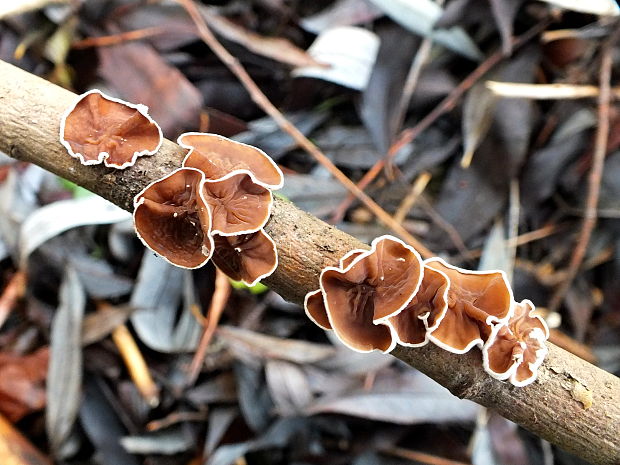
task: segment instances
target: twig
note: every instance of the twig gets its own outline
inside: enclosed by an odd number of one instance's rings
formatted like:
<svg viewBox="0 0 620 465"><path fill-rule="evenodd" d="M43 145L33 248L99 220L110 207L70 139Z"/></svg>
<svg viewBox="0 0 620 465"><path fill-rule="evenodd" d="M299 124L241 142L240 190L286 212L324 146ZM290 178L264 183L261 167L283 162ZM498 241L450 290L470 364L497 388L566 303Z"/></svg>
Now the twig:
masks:
<svg viewBox="0 0 620 465"><path fill-rule="evenodd" d="M212 33L196 6L193 0L177 0L189 14L196 25L200 36L203 40L219 58L239 80L248 92L253 101L275 121L281 129L292 137L299 146L312 156L322 165L348 190L366 206L382 223L419 251L421 255L428 258L435 255L401 225L394 221L392 217L332 163L330 159L323 154L317 146L313 143L277 109L260 89L238 60L227 51Z"/></svg>
<svg viewBox="0 0 620 465"><path fill-rule="evenodd" d="M26 285L26 273L22 271L17 271L11 278L4 290L0 295L0 328L2 327L7 318L19 299L24 296Z"/></svg>
<svg viewBox="0 0 620 465"><path fill-rule="evenodd" d="M358 190L363 191L370 184L401 149L415 140L420 134L434 123L440 116L454 108L465 92L469 89L483 76L506 57L501 48L484 61L455 88L429 113L413 127L403 130L395 143L393 143L385 157L376 162L357 184ZM520 36L513 39L513 52L522 46L546 28L549 22L548 20L543 20ZM347 210L351 203L355 198L350 195L335 209L338 214Z"/></svg>
<svg viewBox="0 0 620 465"><path fill-rule="evenodd" d="M597 208L599 199L601 182L610 129L611 74L613 63L613 47L620 32L617 28L603 48L599 78L598 117L598 125L596 133L594 150L591 169L588 179L588 185L583 222L576 244L573 250L566 277L551 297L548 307L550 312L557 311L578 272L586 253L589 242L597 221Z"/></svg>
<svg viewBox="0 0 620 465"><path fill-rule="evenodd" d="M425 171L418 176L412 185L409 192L404 198L394 214L395 221L402 223L413 206L426 187L432 176L430 173Z"/></svg>
<svg viewBox="0 0 620 465"><path fill-rule="evenodd" d="M227 276L219 270L216 270L215 285L215 289L211 299L211 303L208 311L202 336L190 366L186 384L190 386L194 384L199 375L204 362L209 344L214 334L224 309L228 301L231 291L231 286Z"/></svg>

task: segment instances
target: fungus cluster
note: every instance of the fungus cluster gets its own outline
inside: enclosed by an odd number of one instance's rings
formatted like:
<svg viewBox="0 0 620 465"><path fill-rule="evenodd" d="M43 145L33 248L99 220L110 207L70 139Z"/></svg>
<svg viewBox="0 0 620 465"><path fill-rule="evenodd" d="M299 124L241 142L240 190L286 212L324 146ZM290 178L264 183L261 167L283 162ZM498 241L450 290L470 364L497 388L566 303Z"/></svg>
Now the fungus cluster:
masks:
<svg viewBox="0 0 620 465"><path fill-rule="evenodd" d="M180 135L178 144L189 150L181 168L147 186L134 198L134 221L138 237L150 249L172 264L183 268L194 269L204 265L210 260L227 275L250 286L272 273L277 266L277 255L275 243L263 229L270 216L273 200L271 191L283 187L283 174L271 158L259 149L213 134L191 132ZM107 96L97 89L81 95L62 117L60 127L60 140L70 154L86 166L103 163L108 167L123 169L132 166L140 155L152 155L158 151L163 139L161 129L149 115L144 105L136 105Z"/></svg>
<svg viewBox="0 0 620 465"><path fill-rule="evenodd" d="M333 331L344 344L358 352L382 351L388 353L398 344L411 347L421 347L431 342L448 351L462 355L477 346L482 350L484 370L495 378L508 381L516 386L524 386L533 382L547 351L545 342L549 335L545 320L533 314L535 306L528 300L518 303L514 301L512 291L504 273L500 271L471 271L449 265L439 258L433 258L423 261L415 250L394 237L383 236L373 240L370 250L353 250L341 259L339 266L323 268L320 277L320 289L306 294L304 308L309 318L322 328Z"/></svg>
<svg viewBox="0 0 620 465"><path fill-rule="evenodd" d="M177 141L189 151L181 167L165 177L150 184L134 198L134 217L137 234L146 246L174 265L190 269L201 267L211 259L217 267L234 280L239 280L251 286L272 273L277 266L277 254L275 244L263 229L269 218L273 201L271 189L281 188L283 175L275 163L261 150L217 135L204 133L185 133Z"/></svg>

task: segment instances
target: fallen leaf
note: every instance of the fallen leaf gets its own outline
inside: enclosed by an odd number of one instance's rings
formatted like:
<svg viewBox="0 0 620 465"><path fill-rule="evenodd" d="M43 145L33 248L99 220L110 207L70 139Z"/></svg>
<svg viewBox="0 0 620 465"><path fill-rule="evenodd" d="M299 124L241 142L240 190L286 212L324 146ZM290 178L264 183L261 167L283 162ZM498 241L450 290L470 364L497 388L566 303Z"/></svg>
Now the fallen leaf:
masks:
<svg viewBox="0 0 620 465"><path fill-rule="evenodd" d="M606 16L616 16L620 14L620 9L615 0L591 0L587 1L581 0L540 0L550 4L575 11L599 15Z"/></svg>

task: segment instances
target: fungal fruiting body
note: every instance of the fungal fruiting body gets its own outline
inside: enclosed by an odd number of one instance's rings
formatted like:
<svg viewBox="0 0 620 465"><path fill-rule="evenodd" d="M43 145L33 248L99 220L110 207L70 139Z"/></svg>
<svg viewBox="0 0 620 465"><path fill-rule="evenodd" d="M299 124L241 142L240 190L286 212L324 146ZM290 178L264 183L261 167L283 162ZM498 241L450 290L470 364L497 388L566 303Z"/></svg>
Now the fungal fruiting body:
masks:
<svg viewBox="0 0 620 465"><path fill-rule="evenodd" d="M133 165L139 156L152 155L158 151L163 141L161 128L148 114L148 108L143 105L136 105L106 95L95 88L81 95L73 106L66 111L61 120L60 127L60 140L71 156L79 159L82 164L89 165L104 163L108 167L124 169Z"/></svg>
<svg viewBox="0 0 620 465"><path fill-rule="evenodd" d="M438 258L417 262L411 259L411 254L419 258L415 251L395 238L383 236L373 241L371 250L354 250L342 257L337 267L326 267L319 277L320 288L306 295L304 307L309 318L323 329L333 330L343 343L356 351L365 352L377 349L387 353L398 344L411 347L419 347L431 342L448 351L460 354L477 347L482 348L484 369L495 378L508 381L517 387L532 383L547 351L545 343L549 333L544 320L534 314L534 306L529 300L515 303L511 288L503 271L473 271L455 267ZM386 243L392 253L384 253Z"/></svg>

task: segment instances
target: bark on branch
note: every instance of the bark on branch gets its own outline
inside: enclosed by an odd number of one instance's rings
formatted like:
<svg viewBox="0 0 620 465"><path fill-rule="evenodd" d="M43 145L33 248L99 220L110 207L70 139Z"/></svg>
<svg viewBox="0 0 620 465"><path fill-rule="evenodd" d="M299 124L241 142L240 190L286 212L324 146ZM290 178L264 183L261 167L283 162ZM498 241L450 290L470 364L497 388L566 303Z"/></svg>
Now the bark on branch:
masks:
<svg viewBox="0 0 620 465"><path fill-rule="evenodd" d="M595 464L620 464L620 379L549 343L549 354L541 368L536 382L524 388L518 388L491 378L482 369L480 353L476 350L464 355L454 355L431 344L421 348L396 348L392 355L430 376L459 397L469 399L492 409L550 442ZM78 184L127 210L131 210L133 197L147 184L180 166L184 151L174 143L166 140L157 155L139 158L134 167L121 171L106 168L101 165L86 167L68 155L58 139L60 115L76 99L74 94L6 63L0 61L0 150L17 159L31 162ZM276 199L272 216L266 228L278 245L279 269L265 282L274 290L292 302L301 303L306 292L318 288L318 275L324 266L336 264L341 256L353 248L367 247L354 238L299 210L291 204Z"/></svg>

